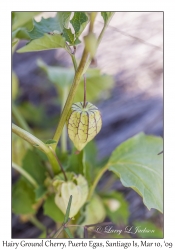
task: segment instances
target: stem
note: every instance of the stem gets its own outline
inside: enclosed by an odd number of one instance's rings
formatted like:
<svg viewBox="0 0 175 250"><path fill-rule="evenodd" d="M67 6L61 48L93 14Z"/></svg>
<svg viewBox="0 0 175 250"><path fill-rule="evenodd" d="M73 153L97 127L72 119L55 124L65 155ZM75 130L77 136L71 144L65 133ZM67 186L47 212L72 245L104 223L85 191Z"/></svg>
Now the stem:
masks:
<svg viewBox="0 0 175 250"><path fill-rule="evenodd" d="M57 238L66 227L68 223L71 219L70 217L67 222L62 224L62 225L58 231L57 231L53 237L53 238Z"/></svg>
<svg viewBox="0 0 175 250"><path fill-rule="evenodd" d="M24 169L13 162L12 163L12 167L22 175L36 188L38 188L38 185L34 178L24 170Z"/></svg>
<svg viewBox="0 0 175 250"><path fill-rule="evenodd" d="M61 137L61 150L63 153L67 151L67 132L66 125L64 125ZM63 93L62 106L62 111L64 107L64 105L65 105L68 94L68 87L64 87L63 89Z"/></svg>
<svg viewBox="0 0 175 250"><path fill-rule="evenodd" d="M62 112L61 117L58 124L56 131L54 135L53 140L59 141L63 128L66 121L67 116L73 102L74 97L77 91L81 78L83 74L84 68L86 64L88 57L89 54L88 53L86 49L84 49L82 57L79 65L76 71L72 86L69 93L66 103ZM93 32L93 25L91 25L89 31L89 32ZM57 144L54 144L53 147L54 151L56 148ZM74 61L75 58L71 56Z"/></svg>
<svg viewBox="0 0 175 250"><path fill-rule="evenodd" d="M54 238L58 238L58 237L64 229L64 225L62 225L58 231L57 231L53 237Z"/></svg>
<svg viewBox="0 0 175 250"><path fill-rule="evenodd" d="M84 75L84 101L83 108L87 107L86 106L86 75L84 73L83 77Z"/></svg>
<svg viewBox="0 0 175 250"><path fill-rule="evenodd" d="M46 154L49 160L53 170L54 174L57 174L59 171L58 163L53 154L47 146L40 140L39 139L28 132L20 128L16 125L12 123L12 132L13 132L28 142L34 146L34 145L38 145L41 150Z"/></svg>
<svg viewBox="0 0 175 250"><path fill-rule="evenodd" d="M66 103L62 112L60 120L54 136L53 139L54 140L58 141L57 142L57 144L59 140L62 132L62 130L66 121L67 116L73 102L74 97L77 91L80 81L83 71L88 55L88 52L84 50L82 58L79 66L75 75L73 83L68 96ZM53 146L54 150L56 148L56 144L54 144Z"/></svg>
<svg viewBox="0 0 175 250"><path fill-rule="evenodd" d="M77 63L75 57L75 55L73 54L71 54L72 61L74 66L75 74L77 70Z"/></svg>
<svg viewBox="0 0 175 250"><path fill-rule="evenodd" d="M77 68L77 63L75 58L76 46L74 46L74 51L72 52L70 47L66 42L66 47L65 48L67 52L68 52L71 57L74 67L75 72L76 74Z"/></svg>
<svg viewBox="0 0 175 250"><path fill-rule="evenodd" d="M35 217L33 216L29 219L32 224L33 224L39 229L44 232L46 231L46 227Z"/></svg>
<svg viewBox="0 0 175 250"><path fill-rule="evenodd" d="M108 26L108 25L110 22L112 18L115 13L114 12L104 25L102 30L98 38L97 43L97 47L98 47L100 43L105 31ZM84 69L83 73L85 73L89 67L90 63L91 63L92 57L90 57L87 62Z"/></svg>
<svg viewBox="0 0 175 250"><path fill-rule="evenodd" d="M15 120L21 128L22 128L30 133L32 133L32 131L24 119L21 115L18 109L14 103L12 103L12 114Z"/></svg>
<svg viewBox="0 0 175 250"><path fill-rule="evenodd" d="M109 165L107 163L100 171L96 177L90 189L88 196L87 201L90 201L91 198L98 183L102 176L108 169Z"/></svg>
<svg viewBox="0 0 175 250"><path fill-rule="evenodd" d="M70 238L74 238L68 227L65 227L64 230L68 236Z"/></svg>
<svg viewBox="0 0 175 250"><path fill-rule="evenodd" d="M16 125L12 123L12 132L13 132L28 142L34 146L34 145L38 145L42 150L43 151L47 154L49 151L48 147L40 140L36 137L31 134L23 129L22 129Z"/></svg>
<svg viewBox="0 0 175 250"><path fill-rule="evenodd" d="M64 125L61 137L61 149L62 153L68 152L67 151L67 130L65 125Z"/></svg>
<svg viewBox="0 0 175 250"><path fill-rule="evenodd" d="M67 181L67 177L63 167L62 166L62 165L57 156L55 152L50 145L49 147L51 151L55 157L56 161L57 159L58 165L59 165L62 172L64 176L65 180L66 181Z"/></svg>

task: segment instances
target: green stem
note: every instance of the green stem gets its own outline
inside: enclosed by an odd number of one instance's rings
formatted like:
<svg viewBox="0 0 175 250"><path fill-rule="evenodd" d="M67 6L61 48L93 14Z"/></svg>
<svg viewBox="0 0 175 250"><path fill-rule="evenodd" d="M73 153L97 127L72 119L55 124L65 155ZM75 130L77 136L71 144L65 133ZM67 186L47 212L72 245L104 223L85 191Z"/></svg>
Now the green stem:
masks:
<svg viewBox="0 0 175 250"><path fill-rule="evenodd" d="M33 224L39 229L44 232L46 232L46 227L35 217L33 216L29 219L32 224Z"/></svg>
<svg viewBox="0 0 175 250"><path fill-rule="evenodd" d="M27 173L24 169L13 162L12 163L12 167L22 175L36 188L38 188L38 184L37 183L30 174Z"/></svg>
<svg viewBox="0 0 175 250"><path fill-rule="evenodd" d="M62 224L62 225L54 235L53 238L58 238L58 237L61 233L66 227L69 222L71 219L72 218L68 218L67 222Z"/></svg>
<svg viewBox="0 0 175 250"><path fill-rule="evenodd" d="M108 170L109 165L107 163L99 172L97 176L96 176L94 181L89 191L89 192L88 196L87 201L90 201L96 187L103 174Z"/></svg>
<svg viewBox="0 0 175 250"><path fill-rule="evenodd" d="M105 31L108 26L108 25L110 22L112 18L115 13L114 12L104 25L103 28L104 29L102 29L97 41L97 47L98 47L100 43ZM90 65L92 58L93 57L90 57L87 62L84 69L83 74L86 72Z"/></svg>
<svg viewBox="0 0 175 250"><path fill-rule="evenodd" d="M54 238L58 238L58 237L64 229L64 225L62 225L58 231L57 231L53 237Z"/></svg>
<svg viewBox="0 0 175 250"><path fill-rule="evenodd" d="M61 151L64 152L62 153L67 152L67 132L66 125L64 125L64 126L61 137ZM63 93L62 106L62 111L64 107L64 105L65 105L68 94L68 87L64 87L63 89Z"/></svg>
<svg viewBox="0 0 175 250"><path fill-rule="evenodd" d="M59 140L65 123L70 109L73 102L74 97L77 91L81 78L83 74L84 68L86 64L88 57L89 54L85 48L79 65L76 71L72 86L71 87L69 94L60 118L56 131L54 135L53 140L56 140L58 144L58 142ZM89 33L93 32L93 25L90 25ZM54 151L56 148L57 144L55 144L53 146ZM73 60L73 64L75 59L74 55L72 56L71 56ZM76 68L76 65L73 66Z"/></svg>
<svg viewBox="0 0 175 250"><path fill-rule="evenodd" d="M12 132L16 134L28 142L32 145L38 145L41 150L46 154L49 160L53 170L54 174L57 174L59 172L59 168L58 163L55 157L48 147L40 140L39 139L28 132L22 129L16 125L14 124L12 124Z"/></svg>
<svg viewBox="0 0 175 250"><path fill-rule="evenodd" d="M77 70L77 63L75 57L75 55L73 54L71 54L72 61L74 66L75 74Z"/></svg>
<svg viewBox="0 0 175 250"><path fill-rule="evenodd" d="M32 131L24 119L21 115L18 109L14 103L12 103L12 114L15 120L19 126L30 133L32 133Z"/></svg>
<svg viewBox="0 0 175 250"><path fill-rule="evenodd" d="M64 230L68 236L70 238L74 238L71 232L70 233L70 229L67 227L65 227Z"/></svg>
<svg viewBox="0 0 175 250"><path fill-rule="evenodd" d="M67 116L73 102L74 97L77 91L81 78L84 68L88 56L88 52L85 50L84 50L82 58L78 68L75 75L73 83L68 96L66 103L62 112L61 117L59 121L58 126L56 130L55 134L53 138L53 140L59 141L63 128L66 121ZM54 144L53 147L55 149L57 144Z"/></svg>
<svg viewBox="0 0 175 250"><path fill-rule="evenodd" d="M12 132L13 132L28 142L34 146L34 145L38 145L42 151L43 151L47 154L50 151L46 145L40 140L36 137L31 134L23 129L22 129L16 125L12 123Z"/></svg>
<svg viewBox="0 0 175 250"><path fill-rule="evenodd" d="M75 49L74 52L72 52L70 47L66 42L66 47L65 48L67 52L68 52L71 57L74 67L75 72L76 74L77 68L77 63L75 57Z"/></svg>
<svg viewBox="0 0 175 250"><path fill-rule="evenodd" d="M66 181L67 181L67 177L63 167L62 166L62 165L57 156L55 151L53 150L51 146L49 146L49 147L57 162L64 176L65 180Z"/></svg>

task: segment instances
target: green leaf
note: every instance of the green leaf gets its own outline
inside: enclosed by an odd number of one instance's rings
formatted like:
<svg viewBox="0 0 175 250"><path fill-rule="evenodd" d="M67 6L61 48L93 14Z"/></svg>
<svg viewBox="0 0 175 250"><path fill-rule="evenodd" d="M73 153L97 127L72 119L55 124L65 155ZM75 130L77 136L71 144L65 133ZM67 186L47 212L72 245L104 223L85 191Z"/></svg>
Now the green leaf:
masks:
<svg viewBox="0 0 175 250"><path fill-rule="evenodd" d="M84 169L83 162L83 150L82 152L81 150L79 154L76 154L76 151L78 151L74 148L71 155L69 156L68 165L68 169L70 173L71 171L77 174L82 174L83 176L83 167Z"/></svg>
<svg viewBox="0 0 175 250"><path fill-rule="evenodd" d="M67 170L69 162L69 156L68 152L62 152L57 146L56 151L57 156L61 163L65 171L66 170Z"/></svg>
<svg viewBox="0 0 175 250"><path fill-rule="evenodd" d="M74 15L70 22L72 25L75 31L75 36L78 37L79 37L81 33L82 33L86 26L89 20L88 21L88 16L84 13L86 12L74 12Z"/></svg>
<svg viewBox="0 0 175 250"><path fill-rule="evenodd" d="M33 29L29 32L28 33L30 37L32 40L37 39L43 37L45 33L53 32L56 31L60 33L62 33L62 30L59 22L56 15L56 17L44 19L43 16L40 22L35 22L37 21L33 20L33 25L34 25Z"/></svg>
<svg viewBox="0 0 175 250"><path fill-rule="evenodd" d="M162 212L163 210L163 159L162 155L156 155L161 151L163 147L163 143L162 138L153 136L146 136L145 134L141 133L126 141L114 150L110 158L108 163L109 169L119 176L123 185L127 187L131 187L143 197L143 201L148 209L155 208Z"/></svg>
<svg viewBox="0 0 175 250"><path fill-rule="evenodd" d="M106 213L105 208L102 201L100 197L96 195L94 195L88 204L87 203L85 214L86 212L86 217L82 224L83 225L95 224L98 223L103 222L104 218L105 220Z"/></svg>
<svg viewBox="0 0 175 250"><path fill-rule="evenodd" d="M72 199L72 195L70 195L69 201L67 206L66 213L64 219L64 223L68 223L67 222L69 218L70 211Z"/></svg>
<svg viewBox="0 0 175 250"><path fill-rule="evenodd" d="M64 28L63 31L63 35L65 38L68 43L69 41L69 45L74 45L75 44L74 41L74 35L69 27L69 29Z"/></svg>
<svg viewBox="0 0 175 250"><path fill-rule="evenodd" d="M19 12L12 12L12 29L13 31L20 27L23 27L30 28L32 23L32 18L39 14L41 12L32 12L23 11Z"/></svg>
<svg viewBox="0 0 175 250"><path fill-rule="evenodd" d="M42 185L43 186L40 186L35 190L36 200L38 200L42 198L43 198L43 197L47 192L47 191L46 187Z"/></svg>
<svg viewBox="0 0 175 250"><path fill-rule="evenodd" d="M29 143L25 141L21 138L15 134L13 132L12 137L12 161L17 164L17 165L22 166L22 161L25 156L27 152L30 147Z"/></svg>
<svg viewBox="0 0 175 250"><path fill-rule="evenodd" d="M44 36L44 34L49 33L50 35L61 34L63 31L63 29L68 27L69 20L70 18L71 12L58 12L58 14L54 17L48 18L46 19L42 17L41 21L39 22L35 22L37 21L33 20L33 28L29 33L28 31L28 35L30 38L32 40L40 38Z"/></svg>
<svg viewBox="0 0 175 250"><path fill-rule="evenodd" d="M163 233L161 229L156 226L151 222L147 221L136 221L134 222L135 232L137 229L137 234L139 237L140 238L148 238L146 239L154 238L152 239L159 238L163 238Z"/></svg>
<svg viewBox="0 0 175 250"><path fill-rule="evenodd" d="M16 214L34 214L35 212L34 208L32 206L35 202L35 195L33 187L22 178L21 178L13 185L12 190L12 211Z"/></svg>
<svg viewBox="0 0 175 250"><path fill-rule="evenodd" d="M70 17L72 12L58 12L57 14L57 18L59 22L61 30L62 32L65 26L66 29L67 28L68 28Z"/></svg>
<svg viewBox="0 0 175 250"><path fill-rule="evenodd" d="M45 71L50 81L55 84L58 88L59 90L63 88L71 85L74 77L74 72L73 68L71 69L61 67L49 66L42 61L43 60L38 60L37 63L39 67Z"/></svg>
<svg viewBox="0 0 175 250"><path fill-rule="evenodd" d="M56 205L54 199L54 195L50 195L52 196L49 196L45 202L43 207L44 209L44 214L48 216L54 220L56 222L63 222L64 218L64 216L62 212Z"/></svg>
<svg viewBox="0 0 175 250"><path fill-rule="evenodd" d="M43 16L40 22L33 21L33 28L28 34L31 40L38 39L44 36L46 33L52 35L56 35L60 34L63 35L70 44L74 44L74 33L73 35L70 29L68 29L67 30L71 13L72 12L58 12L58 13L55 17L44 19Z"/></svg>
<svg viewBox="0 0 175 250"><path fill-rule="evenodd" d="M33 23L32 18L38 14L40 12L13 12L12 15L13 19L12 17L12 39L17 38L21 39L30 40L30 35L29 37L28 30L29 30L33 28Z"/></svg>
<svg viewBox="0 0 175 250"><path fill-rule="evenodd" d="M46 177L45 172L46 174L46 169L44 165L43 164L42 160L38 154L37 154L35 150L28 150L28 151L25 156L23 160L23 164L22 165L23 169L25 169L36 181L39 185L42 185Z"/></svg>
<svg viewBox="0 0 175 250"><path fill-rule="evenodd" d="M76 38L74 42L74 45L77 45L81 43L82 42L78 39L80 38Z"/></svg>
<svg viewBox="0 0 175 250"><path fill-rule="evenodd" d="M29 52L38 51L53 49L60 48L64 48L65 46L65 38L58 34L53 35L45 34L44 35L44 36L40 38L33 40L23 47L16 51L19 53Z"/></svg>
<svg viewBox="0 0 175 250"><path fill-rule="evenodd" d="M86 96L87 94L87 99L90 103L96 100L101 96L108 98L111 90L114 84L114 82L112 76L107 75L103 75L101 74L99 69L88 69L86 76L87 89ZM74 72L73 68L67 68L51 66L46 65L43 61L39 60L38 63L39 67L45 71L50 81L55 84L56 89L57 88L59 95L62 93L62 88L69 86L72 84L74 76ZM82 79L73 102L79 102L83 100L84 90L83 77Z"/></svg>
<svg viewBox="0 0 175 250"><path fill-rule="evenodd" d="M17 38L21 39L30 40L30 35L29 37L28 30L24 27L20 28L19 28L12 32L12 39Z"/></svg>
<svg viewBox="0 0 175 250"><path fill-rule="evenodd" d="M104 21L104 23L106 23L110 17L115 13L113 12L101 12L101 16L103 17Z"/></svg>
<svg viewBox="0 0 175 250"><path fill-rule="evenodd" d="M45 125L45 122L43 125L43 121L44 119L46 123L46 118L44 116L44 107L42 105L38 106L34 105L33 104L28 102L23 102L25 103L22 103L18 106L17 106L20 112L26 121L27 123L31 123L35 126L33 127L39 127L41 130L41 127Z"/></svg>
<svg viewBox="0 0 175 250"><path fill-rule="evenodd" d="M97 152L97 148L95 143L93 140L91 141L85 146L84 150L85 154L85 158L87 162L89 162L94 168L94 166L97 162L96 163Z"/></svg>
<svg viewBox="0 0 175 250"><path fill-rule="evenodd" d="M87 91L86 93L87 99L90 103L101 98L100 97L104 98L104 99L109 97L110 93L110 91L114 85L113 77L109 75L103 74L101 74L99 69L88 69L88 71L86 73L86 81ZM83 82L84 82L83 78L82 78L76 95L74 99L74 102L79 102L83 100L84 87Z"/></svg>
<svg viewBox="0 0 175 250"><path fill-rule="evenodd" d="M112 222L120 224L126 224L128 223L129 213L129 208L128 204L125 199L121 193L114 191L107 194L103 195L103 200L106 208L107 214L107 215L110 219Z"/></svg>
<svg viewBox="0 0 175 250"><path fill-rule="evenodd" d="M97 149L94 141L92 140L87 144L83 150L83 160L82 158L83 166L83 172L84 176L88 182L89 187L90 186L94 177L94 171L96 167L97 163L96 161Z"/></svg>

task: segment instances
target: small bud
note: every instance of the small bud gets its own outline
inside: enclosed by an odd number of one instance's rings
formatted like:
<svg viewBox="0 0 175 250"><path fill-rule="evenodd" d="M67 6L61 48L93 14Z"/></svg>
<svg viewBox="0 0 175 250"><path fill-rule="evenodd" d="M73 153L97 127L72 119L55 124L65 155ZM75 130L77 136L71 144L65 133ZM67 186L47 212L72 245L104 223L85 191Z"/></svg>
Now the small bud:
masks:
<svg viewBox="0 0 175 250"><path fill-rule="evenodd" d="M84 37L85 46L86 50L90 53L91 57L94 57L97 49L97 39L94 33L92 33L88 34L88 35Z"/></svg>
<svg viewBox="0 0 175 250"><path fill-rule="evenodd" d="M69 137L73 142L78 151L81 151L89 141L90 141L98 134L101 129L102 125L102 121L100 112L96 106L88 102L87 102L85 107L83 107L83 102L77 102L79 103L74 103L72 106L69 114L67 120L68 133Z"/></svg>

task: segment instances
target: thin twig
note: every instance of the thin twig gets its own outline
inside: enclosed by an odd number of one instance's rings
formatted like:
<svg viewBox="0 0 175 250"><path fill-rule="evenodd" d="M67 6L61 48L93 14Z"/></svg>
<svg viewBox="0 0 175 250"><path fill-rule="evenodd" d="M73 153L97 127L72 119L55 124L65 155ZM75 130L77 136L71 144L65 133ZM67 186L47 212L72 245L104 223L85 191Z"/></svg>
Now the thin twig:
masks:
<svg viewBox="0 0 175 250"><path fill-rule="evenodd" d="M55 152L50 145L49 147L56 159L60 167L65 179L65 181L67 181L67 177L63 167L57 156Z"/></svg>
<svg viewBox="0 0 175 250"><path fill-rule="evenodd" d="M57 238L64 229L65 228L67 227L67 223L68 224L71 219L72 221L72 218L69 218L67 222L62 224L62 226L60 228L53 237L53 238Z"/></svg>
<svg viewBox="0 0 175 250"><path fill-rule="evenodd" d="M84 101L83 108L87 107L86 106L86 75L85 74L83 75L84 79Z"/></svg>
<svg viewBox="0 0 175 250"><path fill-rule="evenodd" d="M35 179L26 171L24 170L26 169L24 169L13 162L12 163L12 167L22 175L36 188L38 188L38 185Z"/></svg>

